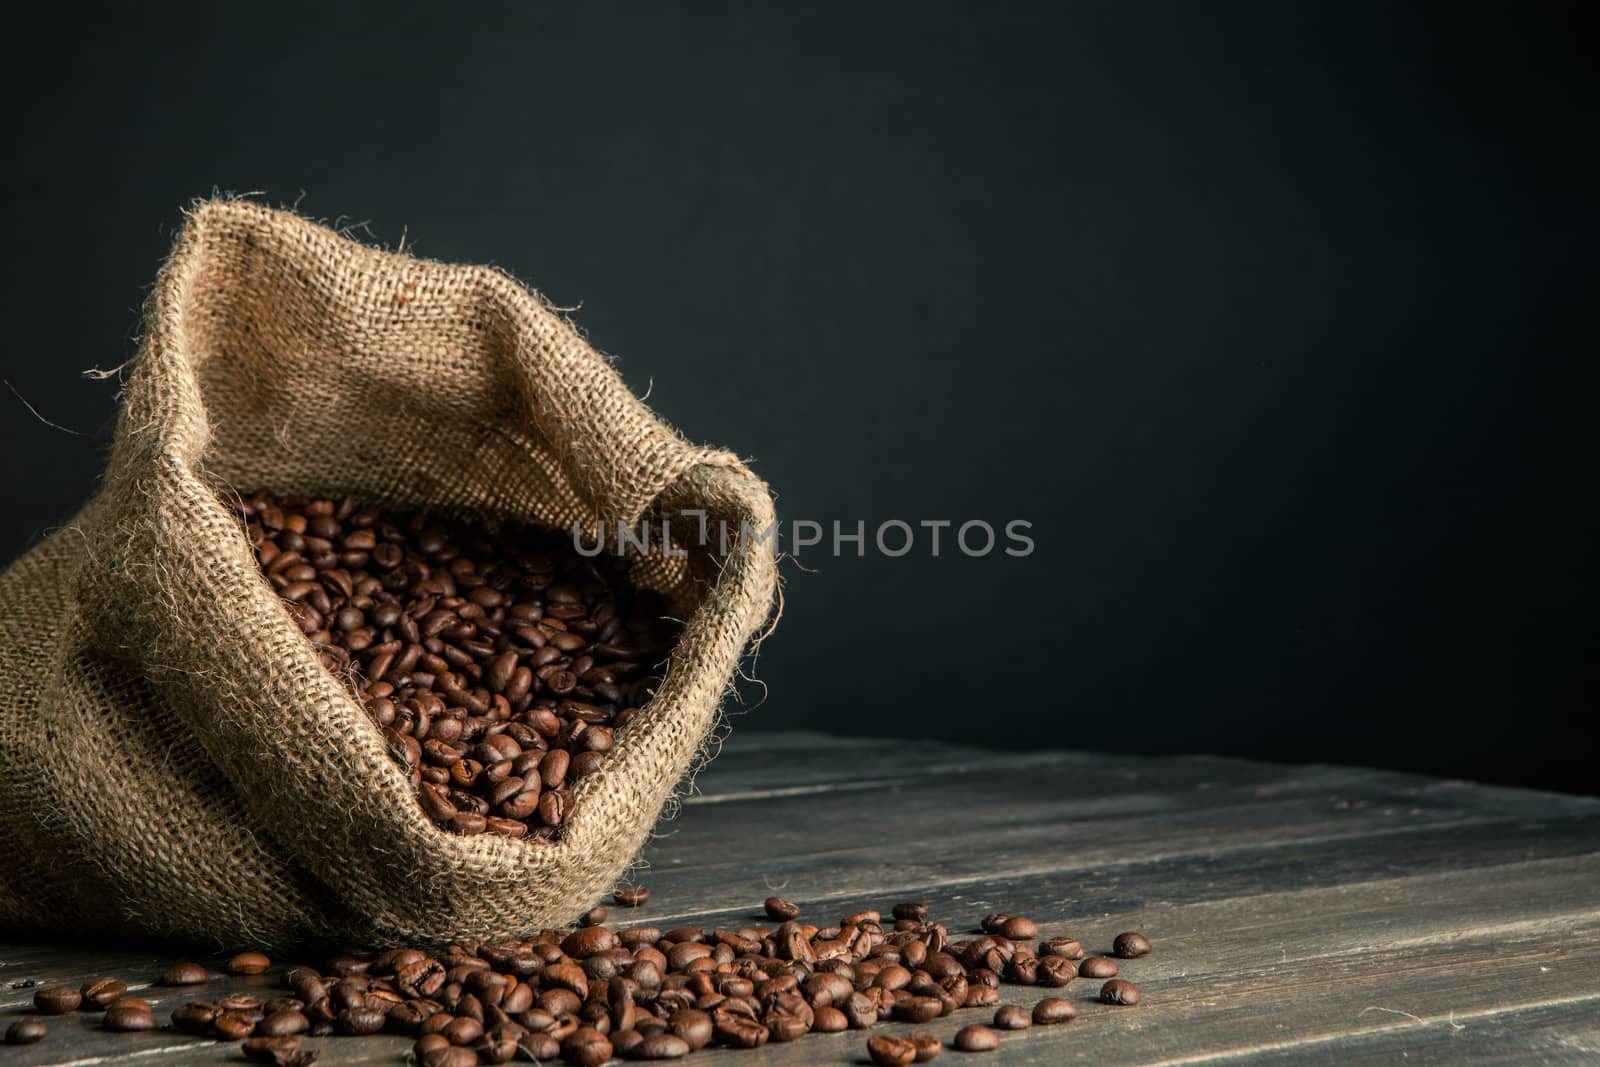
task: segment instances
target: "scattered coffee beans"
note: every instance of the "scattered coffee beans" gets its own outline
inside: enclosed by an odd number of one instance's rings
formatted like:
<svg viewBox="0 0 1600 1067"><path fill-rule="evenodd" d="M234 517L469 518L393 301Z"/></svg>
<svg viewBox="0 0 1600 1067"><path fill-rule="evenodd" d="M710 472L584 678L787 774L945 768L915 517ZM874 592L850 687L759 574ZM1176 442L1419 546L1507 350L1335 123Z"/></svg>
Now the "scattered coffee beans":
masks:
<svg viewBox="0 0 1600 1067"><path fill-rule="evenodd" d="M1107 1004L1130 1006L1136 1005L1140 1002L1142 995L1138 987L1129 981L1118 978L1107 982L1102 986L1099 996L1100 1001Z"/></svg>
<svg viewBox="0 0 1600 1067"><path fill-rule="evenodd" d="M1077 1008L1070 1000L1060 997L1048 997L1035 1004L1032 1013L1032 1020L1035 1024L1048 1025L1072 1021L1077 1015Z"/></svg>
<svg viewBox="0 0 1600 1067"><path fill-rule="evenodd" d="M83 995L79 989L67 986L53 986L37 990L32 998L35 1009L44 1014L59 1015L74 1011L79 1007L83 1000Z"/></svg>
<svg viewBox="0 0 1600 1067"><path fill-rule="evenodd" d="M238 510L263 571L329 669L346 677L411 781L425 815L440 828L457 833L554 838L571 814L574 782L599 768L618 731L652 695L661 678L657 672L679 634L659 594L630 585L626 561L612 556L582 557L565 530L513 526L497 530L420 513L386 513L345 501L255 494L239 502Z"/></svg>
<svg viewBox="0 0 1600 1067"><path fill-rule="evenodd" d="M1125 932L1118 935L1113 942L1112 954L1118 958L1129 959L1141 957L1148 954L1151 950L1150 942L1141 934L1136 932Z"/></svg>
<svg viewBox="0 0 1600 1067"><path fill-rule="evenodd" d="M957 1032L953 1040L953 1047L959 1052L978 1052L996 1050L999 1045L999 1036L992 1030L982 1025L968 1025Z"/></svg>
<svg viewBox="0 0 1600 1067"><path fill-rule="evenodd" d="M10 1025L5 1034L5 1043L12 1045L32 1044L42 1040L48 1033L48 1028L42 1020L34 1019L22 1019Z"/></svg>
<svg viewBox="0 0 1600 1067"><path fill-rule="evenodd" d="M521 1059L597 1066L609 1059L675 1060L712 1045L746 1050L817 1034L866 1029L884 1020L926 1024L957 1010L995 1006L1003 982L1059 987L1116 963L1100 956L1074 963L1082 945L1072 938L1051 938L1029 948L1037 927L1023 916L991 915L982 924L994 932L953 941L945 924L930 919L926 903L896 904L890 926L876 910L859 911L825 927L798 922L799 907L774 897L764 907L778 925L728 929L634 927L617 931L604 925L604 909L593 909L575 928L545 930L527 939L372 951L344 948L316 967L297 965L280 971L283 994L237 992L183 1004L170 1012L174 1030L215 1040L242 1041L245 1056L282 1067L307 1067L319 1053L302 1047L302 1037L401 1034L414 1041L410 1054L420 1067L470 1067ZM58 985L34 992L35 1007L59 1015L78 1007L103 1009L107 1031L149 1030L158 1025L147 1000L128 995L123 982L102 977L75 989ZM1078 1007L1065 997L1047 996L1032 1008L1000 1004L990 1026L964 1026L952 1044L963 1053L996 1049L1001 1031L1074 1020ZM867 1050L875 1063L908 1064L938 1057L942 1046L932 1034L872 1034ZM1103 985L1099 998L1109 1004L1136 1005L1141 995L1133 984L1116 977ZM227 961L226 971L258 976L273 967L265 955L246 951ZM197 984L208 977L205 966L177 963L161 975L163 985ZM44 1023L26 1018L8 1030L7 1041L38 1040ZM619 905L638 895L639 888L618 890Z"/></svg>

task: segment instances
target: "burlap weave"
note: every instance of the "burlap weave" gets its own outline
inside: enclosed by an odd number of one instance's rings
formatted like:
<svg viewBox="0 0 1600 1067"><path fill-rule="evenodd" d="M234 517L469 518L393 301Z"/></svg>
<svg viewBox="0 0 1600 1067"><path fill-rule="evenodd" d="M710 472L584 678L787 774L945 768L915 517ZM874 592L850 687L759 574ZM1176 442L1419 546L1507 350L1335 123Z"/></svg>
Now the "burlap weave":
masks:
<svg viewBox="0 0 1600 1067"><path fill-rule="evenodd" d="M365 501L555 524L673 520L680 530L700 526L690 509L763 530L773 521L769 492L731 453L690 446L644 406L568 323L515 281L493 269L439 264L367 247L294 215L240 201L209 201L193 209L149 300L143 344L126 383L114 446L100 493L74 519L0 575L0 926L45 928L67 924L265 946L318 937L377 942L505 937L574 919L627 869L707 736L746 642L769 613L776 582L772 554L757 542L725 556L689 545L689 559L639 558L635 575L668 593L686 628L657 697L621 731L601 770L580 781L575 814L557 843L443 834L427 822L378 731L342 681L327 672L263 576L225 500L237 490L356 496Z"/></svg>

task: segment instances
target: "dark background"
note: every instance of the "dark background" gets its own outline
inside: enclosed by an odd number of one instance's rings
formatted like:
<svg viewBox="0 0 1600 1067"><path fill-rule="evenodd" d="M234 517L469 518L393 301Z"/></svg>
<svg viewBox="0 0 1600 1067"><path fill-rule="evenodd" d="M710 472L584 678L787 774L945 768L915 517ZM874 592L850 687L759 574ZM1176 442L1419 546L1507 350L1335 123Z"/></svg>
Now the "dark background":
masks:
<svg viewBox="0 0 1600 1067"><path fill-rule="evenodd" d="M3 376L57 431L0 388L6 491L0 549L8 560L93 493L114 417L114 384L79 377L133 354L141 303L188 200L214 190L252 191L438 259L497 262L566 305L654 407L692 437L738 448L774 486L785 518L1032 521L1032 557L802 558L813 574L788 565L787 612L754 669L771 691L737 726L931 736L1009 747L1059 746L1372 764L1574 790L1595 790L1593 191L1597 183L1584 32L1562 6L1408 8L1393 4L1173 3L836 6L801 17L776 7L509 5L450 15L438 4L64 13L61 24L10 35L6 97L12 102Z"/></svg>

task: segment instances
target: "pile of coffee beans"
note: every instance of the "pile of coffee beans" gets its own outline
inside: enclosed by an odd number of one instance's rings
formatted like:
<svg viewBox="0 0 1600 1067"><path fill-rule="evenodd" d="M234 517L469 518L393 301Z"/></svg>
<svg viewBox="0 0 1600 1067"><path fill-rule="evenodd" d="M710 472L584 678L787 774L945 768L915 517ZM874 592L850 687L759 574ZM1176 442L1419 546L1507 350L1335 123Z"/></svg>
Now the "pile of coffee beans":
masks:
<svg viewBox="0 0 1600 1067"><path fill-rule="evenodd" d="M580 555L567 532L521 524L496 528L414 512L389 514L357 503L255 493L235 504L263 571L328 668L346 677L386 739L393 758L409 774L425 814L441 828L461 834L554 837L572 812L574 782L599 768L615 734L652 695L679 630L658 593L631 585L620 557Z"/></svg>
<svg viewBox="0 0 1600 1067"><path fill-rule="evenodd" d="M183 1003L170 1013L175 1030L215 1040L243 1042L245 1056L284 1067L305 1067L318 1057L304 1037L403 1034L413 1037L412 1056L423 1067L451 1067L551 1059L592 1067L611 1059L674 1060L708 1046L749 1049L819 1033L866 1029L884 1021L923 1025L958 1010L993 1009L992 1025L966 1025L949 1046L962 1053L997 1049L1001 1031L1072 1022L1079 1008L1063 995L1047 996L1031 1009L1000 1003L1003 983L1063 989L1077 978L1086 959L1081 943L1070 937L1038 938L1037 926L1024 916L986 916L982 935L955 939L922 902L897 903L887 921L877 910L859 911L823 928L801 921L799 907L773 897L763 910L785 916L779 925L735 929L606 927L603 907L575 928L545 931L524 940L370 952L347 948L315 966L293 965L280 971L281 996L235 993ZM34 1007L43 1016L95 1009L107 1031L145 1031L157 1026L150 1003L116 979L38 989ZM900 1065L932 1059L943 1050L938 1038L928 1033L881 1033L868 1038L866 1052L874 1063ZM162 972L160 986L195 986L211 977L203 965L183 962ZM225 969L235 975L259 975L275 969L265 954L246 951L227 961ZM1099 989L1101 1003L1130 1006L1140 1002L1138 987L1118 977ZM25 1044L46 1036L43 1020L27 1017L11 1026L6 1041ZM1127 932L1114 941L1111 955L1127 960L1150 952L1148 940ZM649 894L639 887L618 892L619 905Z"/></svg>

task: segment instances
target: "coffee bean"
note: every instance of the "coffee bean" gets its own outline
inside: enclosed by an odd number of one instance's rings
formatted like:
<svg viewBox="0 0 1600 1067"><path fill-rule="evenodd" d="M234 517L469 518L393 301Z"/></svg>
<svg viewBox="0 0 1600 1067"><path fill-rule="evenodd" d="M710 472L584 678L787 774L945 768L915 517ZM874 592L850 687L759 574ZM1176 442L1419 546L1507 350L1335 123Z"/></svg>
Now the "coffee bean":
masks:
<svg viewBox="0 0 1600 1067"><path fill-rule="evenodd" d="M769 1038L768 1028L755 1018L719 1007L713 1014L714 1036L717 1041L732 1048L751 1049L766 1043ZM872 1018L876 1022L876 1011Z"/></svg>
<svg viewBox="0 0 1600 1067"><path fill-rule="evenodd" d="M893 1012L893 1017L900 1022L923 1023L939 1017L945 1011L939 999L929 996L910 996L896 1002Z"/></svg>
<svg viewBox="0 0 1600 1067"><path fill-rule="evenodd" d="M1100 956L1092 956L1084 959L1077 964L1077 973L1084 978L1102 979L1112 977L1118 974L1119 969L1116 962L1108 958Z"/></svg>
<svg viewBox="0 0 1600 1067"><path fill-rule="evenodd" d="M1060 997L1047 997L1035 1004L1032 1013L1032 1020L1035 1024L1048 1025L1070 1021L1077 1017L1077 1007L1068 999Z"/></svg>
<svg viewBox="0 0 1600 1067"><path fill-rule="evenodd" d="M1117 978L1106 982L1100 990L1099 998L1102 1003L1125 1006L1137 1005L1142 998L1141 992L1136 985L1124 979Z"/></svg>
<svg viewBox="0 0 1600 1067"><path fill-rule="evenodd" d="M957 1032L953 1040L953 1047L960 1052L979 1052L995 1050L999 1045L999 1037L992 1029L979 1025L968 1025Z"/></svg>
<svg viewBox="0 0 1600 1067"><path fill-rule="evenodd" d="M21 1045L39 1042L48 1035L48 1027L42 1020L34 1019L22 1019L10 1025L7 1029L5 1035L5 1043L11 1045Z"/></svg>
<svg viewBox="0 0 1600 1067"><path fill-rule="evenodd" d="M662 1060L677 1059L689 1054L692 1047L678 1035L668 1032L662 1032L642 1039L625 1053L629 1059L640 1060Z"/></svg>
<svg viewBox="0 0 1600 1067"><path fill-rule="evenodd" d="M248 1011L229 1010L220 1012L211 1022L212 1033L225 1040L241 1040L252 1035L256 1025L256 1020Z"/></svg>
<svg viewBox="0 0 1600 1067"><path fill-rule="evenodd" d="M36 991L32 999L35 1009L45 1014L54 1015L64 1014L76 1010L83 1001L83 993L78 989L67 986L51 986Z"/></svg>
<svg viewBox="0 0 1600 1067"><path fill-rule="evenodd" d="M583 1027L576 1030L563 1041L561 1050L564 1058L578 1067L597 1067L611 1058L614 1049L606 1036L594 1028Z"/></svg>
<svg viewBox="0 0 1600 1067"><path fill-rule="evenodd" d="M444 1048L431 1051L419 1057L422 1067L474 1067L479 1061L477 1054L471 1049L446 1045Z"/></svg>
<svg viewBox="0 0 1600 1067"><path fill-rule="evenodd" d="M157 1024L149 1005L143 1002L123 1003L112 1004L106 1011L103 1022L106 1029L121 1032L130 1032L154 1029Z"/></svg>
<svg viewBox="0 0 1600 1067"><path fill-rule="evenodd" d="M999 923L996 930L990 931L1013 941L1029 940L1037 936L1037 926L1033 921L1023 916L1012 916Z"/></svg>
<svg viewBox="0 0 1600 1067"><path fill-rule="evenodd" d="M633 908L642 906L649 901L651 894L650 890L645 884L619 889L614 893L614 900L620 906Z"/></svg>
<svg viewBox="0 0 1600 1067"><path fill-rule="evenodd" d="M1118 935L1113 941L1112 954L1118 958L1129 959L1141 957L1150 953L1152 944L1141 934L1136 932L1125 932Z"/></svg>
<svg viewBox="0 0 1600 1067"><path fill-rule="evenodd" d="M212 1024L221 1013L221 1007L213 1002L193 1002L176 1008L172 1014L173 1023L178 1030L194 1035L205 1035L210 1033Z"/></svg>
<svg viewBox="0 0 1600 1067"><path fill-rule="evenodd" d="M998 1029L1005 1030L1011 1030L1024 1029L1031 1025L1031 1019L1029 1011L1018 1004L1006 1004L996 1010L993 1020L993 1026Z"/></svg>
<svg viewBox="0 0 1600 1067"><path fill-rule="evenodd" d="M104 1009L126 993L126 984L118 980L109 978L99 978L84 982L80 988L82 1000L78 1009L86 1011Z"/></svg>
<svg viewBox="0 0 1600 1067"><path fill-rule="evenodd" d="M699 1050L712 1040L714 1027L711 1016L704 1011L690 1008L673 1012L668 1020L668 1029L687 1043L692 1050Z"/></svg>
<svg viewBox="0 0 1600 1067"><path fill-rule="evenodd" d="M987 934L997 934L1001 926L1008 920L1009 916L1003 913L989 913L980 922L980 928Z"/></svg>
<svg viewBox="0 0 1600 1067"><path fill-rule="evenodd" d="M315 1061L315 1055L308 1061L302 1051L301 1041L297 1038L285 1036L257 1036L245 1040L241 1047L245 1056L254 1061L272 1064L278 1067L294 1067Z"/></svg>
<svg viewBox="0 0 1600 1067"><path fill-rule="evenodd" d="M300 1010L278 1010L265 1015L256 1028L256 1033L268 1037L290 1036L302 1033L310 1028L310 1020Z"/></svg>
<svg viewBox="0 0 1600 1067"><path fill-rule="evenodd" d="M263 973L271 967L271 961L265 954L258 952L245 952L234 956L227 962L227 969L231 974L240 975L255 975Z"/></svg>
<svg viewBox="0 0 1600 1067"><path fill-rule="evenodd" d="M895 919L922 922L926 920L929 912L929 907L926 903L918 902L904 902L893 905L892 914Z"/></svg>
<svg viewBox="0 0 1600 1067"><path fill-rule="evenodd" d="M1037 955L1041 958L1055 956L1073 960L1083 959L1084 953L1081 943L1077 940L1069 937L1058 937L1044 941L1039 944Z"/></svg>
<svg viewBox="0 0 1600 1067"><path fill-rule="evenodd" d="M830 1005L814 1007L814 1019L811 1032L822 1033L832 1033L841 1032L850 1028L850 1021L843 1011Z"/></svg>
<svg viewBox="0 0 1600 1067"><path fill-rule="evenodd" d="M586 927L594 927L604 923L608 917L608 910L603 906L597 905L581 917L580 924Z"/></svg>
<svg viewBox="0 0 1600 1067"><path fill-rule="evenodd" d="M915 1062L925 1062L936 1058L942 1053L942 1043L936 1036L926 1033L909 1034L909 1039L915 1047Z"/></svg>
<svg viewBox="0 0 1600 1067"><path fill-rule="evenodd" d="M158 981L162 986L182 986L202 984L208 980L208 972L202 964L185 962L172 965L163 971Z"/></svg>
<svg viewBox="0 0 1600 1067"><path fill-rule="evenodd" d="M764 903L764 910L769 919L779 922L786 922L794 920L800 913L800 908L794 904L777 897L770 897Z"/></svg>
<svg viewBox="0 0 1600 1067"><path fill-rule="evenodd" d="M1048 987L1061 987L1069 984L1078 973L1076 966L1072 960L1059 956L1038 957L1036 976L1037 984Z"/></svg>
<svg viewBox="0 0 1600 1067"><path fill-rule="evenodd" d="M914 1062L917 1057L917 1047L909 1038L893 1035L879 1035L868 1039L867 1046L869 1055L874 1063L888 1067L903 1067Z"/></svg>

